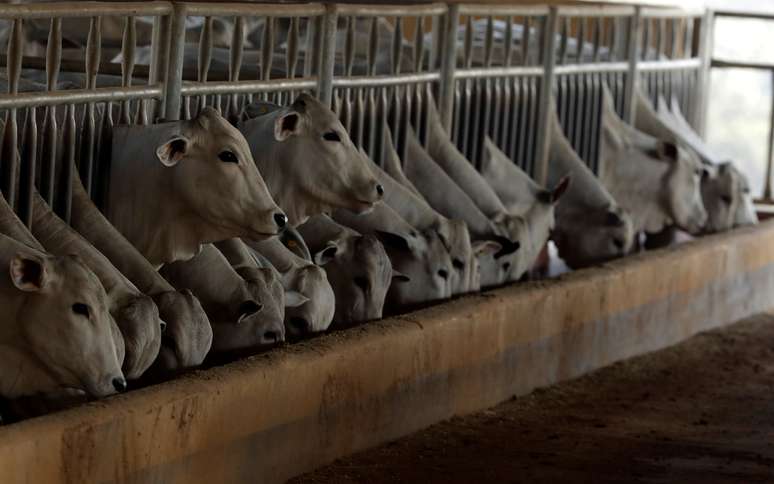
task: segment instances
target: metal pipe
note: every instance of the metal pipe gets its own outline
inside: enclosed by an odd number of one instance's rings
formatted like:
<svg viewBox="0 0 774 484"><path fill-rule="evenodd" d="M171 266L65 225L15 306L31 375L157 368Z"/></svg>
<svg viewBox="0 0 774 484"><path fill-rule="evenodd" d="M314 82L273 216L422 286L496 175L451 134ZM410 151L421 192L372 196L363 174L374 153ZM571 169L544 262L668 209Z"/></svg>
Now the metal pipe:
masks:
<svg viewBox="0 0 774 484"><path fill-rule="evenodd" d="M317 95L319 100L326 106L330 106L332 101L336 46L336 37L338 13L336 5L330 4L326 6L326 12L323 18L323 23L320 69L318 76Z"/></svg>
<svg viewBox="0 0 774 484"><path fill-rule="evenodd" d="M176 4L174 7L174 13L172 17L172 21L167 73L164 85L164 110L163 117L168 120L176 120L180 119L181 106L181 97L182 77L184 61L185 30L186 28L185 23L187 15L187 6L182 4Z"/></svg>
<svg viewBox="0 0 774 484"><path fill-rule="evenodd" d="M444 36L442 44L444 47L441 62L441 67L439 89L439 98L438 105L441 122L447 133L452 132L452 123L454 107L455 86L456 80L455 74L456 68L457 44L456 40L457 32L460 16L460 5L456 4L451 4L448 10L444 30Z"/></svg>
<svg viewBox="0 0 774 484"><path fill-rule="evenodd" d="M637 6L629 24L629 34L627 40L627 57L628 67L624 90L624 100L623 119L629 124L634 125L636 114L635 96L637 92L639 80L638 70L640 66L639 59L639 48L641 40L641 35L642 23L641 18L642 8Z"/></svg>
<svg viewBox="0 0 774 484"><path fill-rule="evenodd" d="M535 178L543 186L547 185L550 144L550 122L549 109L551 109L551 98L554 82L556 51L555 45L559 19L559 11L557 7L552 7L544 25L542 48L544 74L541 79L539 91L540 102L538 108L538 115L535 138L536 148L534 159L536 165Z"/></svg>

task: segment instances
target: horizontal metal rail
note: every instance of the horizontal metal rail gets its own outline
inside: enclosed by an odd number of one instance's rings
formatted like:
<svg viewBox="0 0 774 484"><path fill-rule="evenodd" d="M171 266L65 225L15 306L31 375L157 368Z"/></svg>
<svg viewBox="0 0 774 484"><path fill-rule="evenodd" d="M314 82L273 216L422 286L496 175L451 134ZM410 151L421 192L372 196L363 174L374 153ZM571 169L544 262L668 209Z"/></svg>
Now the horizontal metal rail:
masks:
<svg viewBox="0 0 774 484"><path fill-rule="evenodd" d="M376 87L399 86L409 84L416 84L439 81L441 75L437 72L424 72L426 73L406 74L396 74L368 76L360 76L338 77L333 79L333 86L341 88L368 87Z"/></svg>
<svg viewBox="0 0 774 484"><path fill-rule="evenodd" d="M325 5L318 3L290 4L239 3L220 3L190 2L177 2L174 4L185 8L187 14L193 16L257 16L280 17L307 16L318 16L325 14Z"/></svg>
<svg viewBox="0 0 774 484"><path fill-rule="evenodd" d="M766 70L774 70L774 63L766 62L733 61L719 58L713 58L711 61L711 67L716 68L738 68L743 69Z"/></svg>
<svg viewBox="0 0 774 484"><path fill-rule="evenodd" d="M141 15L154 16L169 15L172 11L172 2L150 1L148 2L71 2L16 4L0 4L0 18L15 19L47 19L60 17L65 18L86 18L104 16L137 16Z"/></svg>
<svg viewBox="0 0 774 484"><path fill-rule="evenodd" d="M279 79L263 81L253 81L249 80L233 81L224 81L201 83L183 83L181 90L183 96L230 94L244 94L278 92L308 90L314 89L317 85L317 80L313 78L295 78L293 79Z"/></svg>
<svg viewBox="0 0 774 484"><path fill-rule="evenodd" d="M11 95L5 94L0 94L0 109L19 109L27 107L50 106L102 102L110 102L143 99L163 99L163 86L159 84L150 86L144 85L118 88L114 87L96 88L89 90L57 91L47 92L24 92Z"/></svg>
<svg viewBox="0 0 774 484"><path fill-rule="evenodd" d="M549 7L545 6L515 5L505 5L499 4L493 5L471 4L463 4L459 6L459 15L487 16L544 16L549 14Z"/></svg>
<svg viewBox="0 0 774 484"><path fill-rule="evenodd" d="M336 14L343 16L372 17L385 16L392 16L396 17L405 16L425 16L442 15L447 12L447 8L446 4L440 3L434 3L430 4L413 5L387 4L370 5L362 4L336 4Z"/></svg>

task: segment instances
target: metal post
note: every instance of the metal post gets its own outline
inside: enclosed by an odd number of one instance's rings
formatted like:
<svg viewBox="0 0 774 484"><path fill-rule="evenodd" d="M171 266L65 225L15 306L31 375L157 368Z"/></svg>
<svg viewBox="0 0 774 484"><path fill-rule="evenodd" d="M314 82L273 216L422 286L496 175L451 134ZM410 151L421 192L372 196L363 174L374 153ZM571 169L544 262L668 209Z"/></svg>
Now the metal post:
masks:
<svg viewBox="0 0 774 484"><path fill-rule="evenodd" d="M457 29L459 22L459 4L451 4L448 9L442 42L442 48L443 56L441 60L441 69L440 74L438 107L442 124L447 133L451 133L453 117L456 62L457 50Z"/></svg>
<svg viewBox="0 0 774 484"><path fill-rule="evenodd" d="M549 111L552 107L551 99L555 80L554 69L556 58L556 36L558 28L559 16L557 7L550 7L549 14L544 23L544 30L541 48L543 59L543 73L540 83L538 114L538 122L536 130L536 150L534 159L536 164L535 177L540 185L547 185L550 147L551 120Z"/></svg>
<svg viewBox="0 0 774 484"><path fill-rule="evenodd" d="M328 4L326 7L326 12L323 18L322 33L322 40L320 64L320 68L318 74L318 98L325 106L332 106L333 82L335 64L337 20L338 16L337 10L335 4Z"/></svg>
<svg viewBox="0 0 774 484"><path fill-rule="evenodd" d="M713 48L715 16L713 10L707 10L702 18L698 41L698 56L701 61L701 66L698 72L697 87L695 95L697 101L693 103L694 111L691 115L698 133L701 137L706 137L706 125L708 104L707 99L709 92L709 88L711 61Z"/></svg>
<svg viewBox="0 0 774 484"><path fill-rule="evenodd" d="M627 39L626 52L628 65L628 69L624 87L624 95L623 118L629 125L634 125L636 114L636 107L635 98L639 83L639 74L638 69L640 53L639 49L642 39L642 24L641 19L642 7L636 6L634 15L630 18L629 27L629 34Z"/></svg>
<svg viewBox="0 0 774 484"><path fill-rule="evenodd" d="M764 187L763 199L767 201L772 200L772 165L774 165L774 99L772 99L772 103L769 122L769 138L767 158L766 173ZM774 71L770 71L772 85L772 89L774 89Z"/></svg>
<svg viewBox="0 0 774 484"><path fill-rule="evenodd" d="M168 120L179 120L181 108L181 95L184 61L185 29L185 22L187 14L187 6L176 3L174 7L172 22L168 60L169 60L166 76L164 91L164 110L163 117Z"/></svg>

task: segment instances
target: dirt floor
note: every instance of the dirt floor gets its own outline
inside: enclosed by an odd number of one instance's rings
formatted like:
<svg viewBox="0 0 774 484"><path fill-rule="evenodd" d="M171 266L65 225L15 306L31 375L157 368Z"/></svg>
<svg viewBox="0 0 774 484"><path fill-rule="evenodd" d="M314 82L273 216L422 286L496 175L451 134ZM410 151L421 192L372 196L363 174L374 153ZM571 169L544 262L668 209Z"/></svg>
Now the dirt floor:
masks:
<svg viewBox="0 0 774 484"><path fill-rule="evenodd" d="M677 346L608 367L580 379L537 391L477 414L448 421L402 439L333 463L329 466L291 481L295 483L482 483L515 482L566 483L571 482L619 482L732 483L774 482L774 315L759 315L720 330L701 334Z"/></svg>

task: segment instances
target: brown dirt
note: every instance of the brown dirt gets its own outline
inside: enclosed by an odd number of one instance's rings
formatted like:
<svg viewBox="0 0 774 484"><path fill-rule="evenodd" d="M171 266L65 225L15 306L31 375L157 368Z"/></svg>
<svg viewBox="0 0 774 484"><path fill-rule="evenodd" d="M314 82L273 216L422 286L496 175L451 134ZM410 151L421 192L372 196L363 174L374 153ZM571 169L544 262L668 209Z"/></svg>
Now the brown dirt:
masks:
<svg viewBox="0 0 774 484"><path fill-rule="evenodd" d="M384 446L336 461L331 465L295 479L291 483L436 483L553 482L620 482L735 483L774 482L774 315L758 315L723 329L701 334L675 347L619 363L576 380L537 391L477 414L453 419Z"/></svg>

